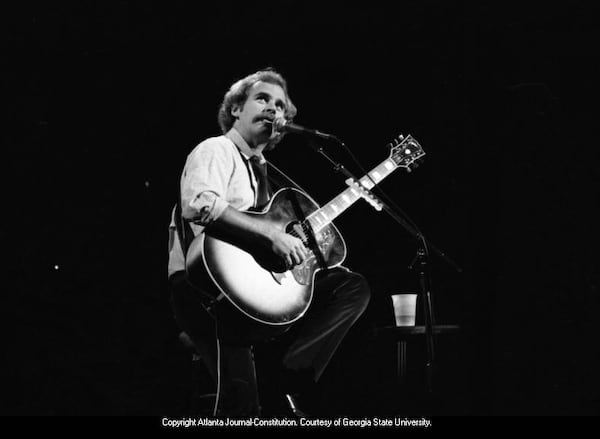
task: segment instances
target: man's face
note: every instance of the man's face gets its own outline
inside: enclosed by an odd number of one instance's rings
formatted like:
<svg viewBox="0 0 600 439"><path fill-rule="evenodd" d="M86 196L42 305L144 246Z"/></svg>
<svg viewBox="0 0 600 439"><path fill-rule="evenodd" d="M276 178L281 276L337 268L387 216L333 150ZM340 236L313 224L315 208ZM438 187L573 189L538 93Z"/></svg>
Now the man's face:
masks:
<svg viewBox="0 0 600 439"><path fill-rule="evenodd" d="M283 118L285 111L287 102L284 90L278 85L259 81L250 88L246 102L240 107L234 107L232 110L232 115L237 118L233 125L251 147L255 147L261 144L267 143L273 136L271 124L264 121L271 121L276 118Z"/></svg>

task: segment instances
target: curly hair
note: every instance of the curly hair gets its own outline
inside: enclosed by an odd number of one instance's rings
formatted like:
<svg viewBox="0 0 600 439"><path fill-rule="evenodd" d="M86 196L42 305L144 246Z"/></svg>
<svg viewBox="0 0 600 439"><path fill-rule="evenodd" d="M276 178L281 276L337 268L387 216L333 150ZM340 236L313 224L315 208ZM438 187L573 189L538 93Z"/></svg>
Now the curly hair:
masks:
<svg viewBox="0 0 600 439"><path fill-rule="evenodd" d="M259 81L279 85L283 90L285 94L287 102L287 106L284 116L286 120L291 121L298 111L289 97L286 80L277 72L270 68L255 72L235 82L226 93L219 109L218 116L218 121L223 134L227 133L232 127L236 119L232 114L232 110L234 106L243 106L247 99L251 87Z"/></svg>

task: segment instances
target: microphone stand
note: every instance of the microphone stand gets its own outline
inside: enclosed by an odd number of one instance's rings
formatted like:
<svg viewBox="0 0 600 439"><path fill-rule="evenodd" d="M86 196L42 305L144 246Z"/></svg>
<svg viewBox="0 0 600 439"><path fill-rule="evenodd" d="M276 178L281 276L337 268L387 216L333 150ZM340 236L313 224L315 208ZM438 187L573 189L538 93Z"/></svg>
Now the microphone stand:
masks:
<svg viewBox="0 0 600 439"><path fill-rule="evenodd" d="M432 298L429 265L430 249L459 272L463 272L461 268L428 240L420 231L411 225L391 207L381 200L365 187L360 182L343 164L335 161L325 152L323 148L309 140L308 145L326 159L333 167L334 171L339 172L360 186L368 195L374 199L391 218L402 226L417 242L417 252L415 257L408 268L413 271L417 267L419 279L420 293L422 298L425 324L425 333L427 352L427 361L426 368L428 389L429 393L433 393L433 380L435 359L434 330L435 323ZM335 136L329 136L345 148L345 144Z"/></svg>

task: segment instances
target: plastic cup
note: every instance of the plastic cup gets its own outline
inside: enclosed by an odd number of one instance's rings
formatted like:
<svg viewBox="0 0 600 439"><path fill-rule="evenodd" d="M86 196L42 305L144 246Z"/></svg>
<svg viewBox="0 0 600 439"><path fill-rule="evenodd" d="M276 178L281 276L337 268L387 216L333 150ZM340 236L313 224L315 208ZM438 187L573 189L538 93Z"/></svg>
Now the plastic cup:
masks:
<svg viewBox="0 0 600 439"><path fill-rule="evenodd" d="M417 294L415 293L399 293L391 295L395 318L395 322L397 327L415 326Z"/></svg>

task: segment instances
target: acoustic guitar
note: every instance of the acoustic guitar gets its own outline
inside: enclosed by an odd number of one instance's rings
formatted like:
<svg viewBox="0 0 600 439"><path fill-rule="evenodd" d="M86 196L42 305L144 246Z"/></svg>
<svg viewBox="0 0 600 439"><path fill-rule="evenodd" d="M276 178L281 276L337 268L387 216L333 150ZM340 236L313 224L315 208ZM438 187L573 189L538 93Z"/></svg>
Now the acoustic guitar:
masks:
<svg viewBox="0 0 600 439"><path fill-rule="evenodd" d="M377 208L381 208L371 196L369 190L400 167L410 171L413 164L426 154L418 143L411 135L394 140L389 157L361 178L359 182L346 181L349 187L321 208L308 194L293 188L284 188L277 191L262 212L243 212L259 221L265 222L301 239L310 251L302 264L287 270L280 258L276 258L267 250L247 244L234 244L219 236L202 233L193 239L186 256L186 270L189 281L193 284L208 275L220 293L244 314L253 320L268 325L288 325L301 318L309 307L312 300L315 275L318 271L340 266L346 257L346 245L341 234L332 221L359 199L364 198ZM205 276L198 276L201 271Z"/></svg>

